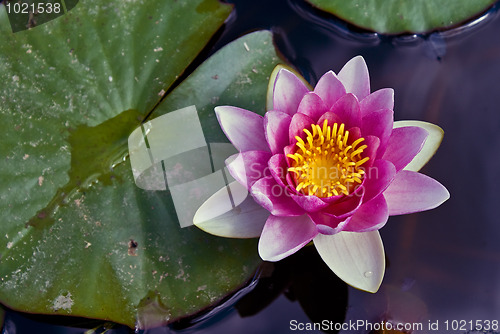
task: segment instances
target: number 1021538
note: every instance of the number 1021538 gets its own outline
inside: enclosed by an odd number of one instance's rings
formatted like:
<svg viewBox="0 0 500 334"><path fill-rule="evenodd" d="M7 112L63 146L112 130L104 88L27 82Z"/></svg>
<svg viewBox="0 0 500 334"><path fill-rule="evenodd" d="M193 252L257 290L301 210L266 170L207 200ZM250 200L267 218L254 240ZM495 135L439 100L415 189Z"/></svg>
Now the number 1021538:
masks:
<svg viewBox="0 0 500 334"><path fill-rule="evenodd" d="M60 14L63 10L61 3L55 2L54 3L48 2L38 2L34 3L18 2L7 2L5 4L6 10L8 14L27 14L31 13L40 14L46 13L47 14L53 14L51 13Z"/></svg>

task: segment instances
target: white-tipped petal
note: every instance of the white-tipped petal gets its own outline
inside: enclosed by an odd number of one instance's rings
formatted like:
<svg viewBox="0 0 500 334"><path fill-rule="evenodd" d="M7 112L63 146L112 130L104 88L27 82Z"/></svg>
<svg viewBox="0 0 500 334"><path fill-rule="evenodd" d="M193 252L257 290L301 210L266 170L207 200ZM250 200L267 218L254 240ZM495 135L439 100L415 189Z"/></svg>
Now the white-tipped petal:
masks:
<svg viewBox="0 0 500 334"><path fill-rule="evenodd" d="M278 64L273 70L270 76L270 78L268 84L266 99L266 110L268 111L273 110L273 99L275 83L278 74L280 70L285 69L291 72L305 84L309 89L309 90L313 90L310 84L295 70L289 66L282 64Z"/></svg>
<svg viewBox="0 0 500 334"><path fill-rule="evenodd" d="M438 126L434 124L426 122L420 121L410 120L408 121L395 121L393 127L394 128L404 127L409 126L413 126L422 128L426 130L429 134L421 150L413 159L403 170L418 171L430 160L437 150L440 145L444 135L444 131Z"/></svg>
<svg viewBox="0 0 500 334"><path fill-rule="evenodd" d="M379 289L385 272L385 258L383 244L378 230L369 232L342 232L332 235L328 235L318 234L314 239L314 244L320 255L324 261L337 276L348 284L358 289L374 293Z"/></svg>
<svg viewBox="0 0 500 334"><path fill-rule="evenodd" d="M206 232L218 236L232 238L254 238L260 236L265 223L269 215L269 212L256 203L250 195L244 186L235 181L218 191L200 206L193 219L194 225Z"/></svg>
<svg viewBox="0 0 500 334"><path fill-rule="evenodd" d="M270 78L268 84L266 99L266 111L274 110L273 109L273 100L274 88L277 75L281 69L286 68L283 64L278 64L273 70L270 76Z"/></svg>
<svg viewBox="0 0 500 334"><path fill-rule="evenodd" d="M354 93L360 102L362 100L370 94L370 89L369 72L365 61L362 56L356 56L347 62L342 69L338 72L338 77L346 89L346 93Z"/></svg>
<svg viewBox="0 0 500 334"><path fill-rule="evenodd" d="M264 117L251 111L236 107L230 106L218 106L214 108L219 123L223 131L231 142L239 152L254 150L269 151L264 132Z"/></svg>

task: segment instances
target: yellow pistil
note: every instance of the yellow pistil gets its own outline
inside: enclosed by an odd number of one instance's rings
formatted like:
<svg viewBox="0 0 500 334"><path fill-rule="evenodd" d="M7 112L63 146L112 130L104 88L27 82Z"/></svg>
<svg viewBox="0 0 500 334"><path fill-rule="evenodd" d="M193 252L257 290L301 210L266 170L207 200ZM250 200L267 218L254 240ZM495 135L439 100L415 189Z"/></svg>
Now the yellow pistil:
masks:
<svg viewBox="0 0 500 334"><path fill-rule="evenodd" d="M295 136L297 149L295 153L286 155L291 159L291 165L287 170L294 173L296 185L296 190L306 195L313 195L324 198L342 194L349 195L357 184L361 184L364 177L365 171L362 166L370 158L361 156L367 145L360 144L366 139L360 138L349 144L349 131L345 130L345 124L334 123L332 127L328 125L328 120L325 120L322 125L312 124L310 129L303 129L307 136L305 141L300 136Z"/></svg>

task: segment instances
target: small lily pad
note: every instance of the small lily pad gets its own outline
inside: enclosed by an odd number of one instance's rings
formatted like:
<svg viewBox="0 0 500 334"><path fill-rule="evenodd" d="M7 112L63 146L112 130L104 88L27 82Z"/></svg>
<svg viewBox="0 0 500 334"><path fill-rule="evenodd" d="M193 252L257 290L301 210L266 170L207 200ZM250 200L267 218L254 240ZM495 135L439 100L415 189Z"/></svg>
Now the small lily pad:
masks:
<svg viewBox="0 0 500 334"><path fill-rule="evenodd" d="M356 26L384 34L419 33L440 29L444 29L455 26L483 12L497 0L427 0L423 1L407 0L354 0L350 1L340 0L306 0L319 9L335 15L344 20Z"/></svg>

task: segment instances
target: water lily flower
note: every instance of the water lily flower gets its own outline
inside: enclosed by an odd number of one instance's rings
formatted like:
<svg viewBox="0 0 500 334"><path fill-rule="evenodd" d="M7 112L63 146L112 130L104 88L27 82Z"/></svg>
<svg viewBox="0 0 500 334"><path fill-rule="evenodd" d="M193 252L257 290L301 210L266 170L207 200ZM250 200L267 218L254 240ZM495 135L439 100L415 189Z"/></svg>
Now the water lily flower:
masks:
<svg viewBox="0 0 500 334"><path fill-rule="evenodd" d="M446 188L434 179L417 172L437 150L443 135L442 130L433 124L415 121L393 122L394 91L388 88L370 93L369 73L364 59L359 56L350 60L337 75L332 70L322 76L312 91L304 81L288 69L280 68L270 86L272 100L264 116L233 106L218 106L215 110L219 123L228 138L240 153L226 160L228 170L239 183L230 185L234 195L243 196L248 189L255 203L269 211L266 221L253 220L251 215L222 220L213 219L217 199L217 195L200 208L193 222L207 232L228 237L260 237L258 251L264 261L278 261L294 253L312 241L326 264L343 280L354 287L375 293L380 286L385 269L384 249L378 230L386 224L389 216L418 212L437 207L450 197Z"/></svg>

